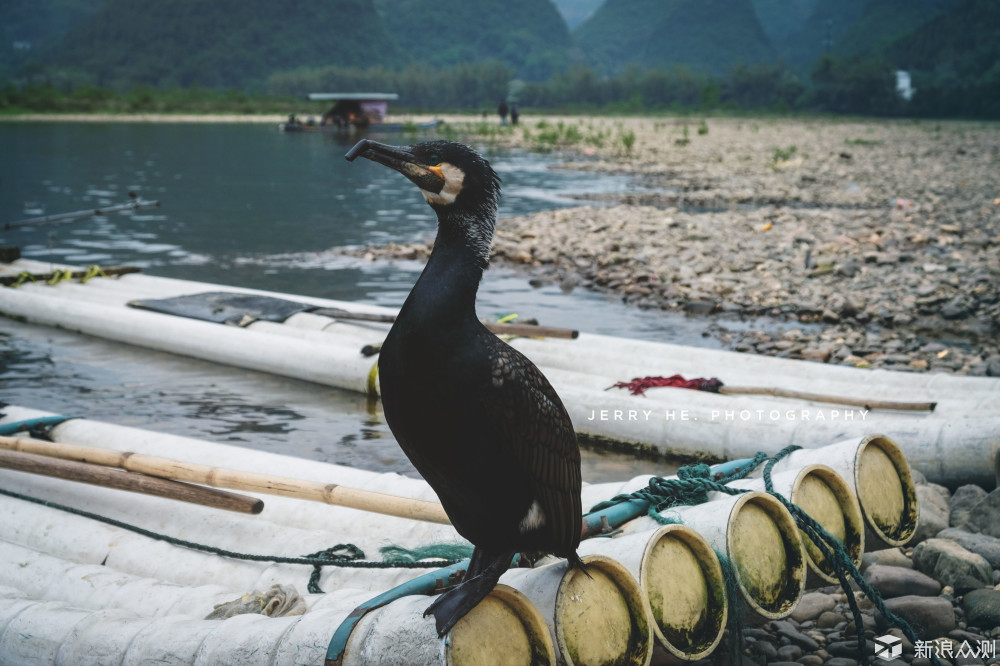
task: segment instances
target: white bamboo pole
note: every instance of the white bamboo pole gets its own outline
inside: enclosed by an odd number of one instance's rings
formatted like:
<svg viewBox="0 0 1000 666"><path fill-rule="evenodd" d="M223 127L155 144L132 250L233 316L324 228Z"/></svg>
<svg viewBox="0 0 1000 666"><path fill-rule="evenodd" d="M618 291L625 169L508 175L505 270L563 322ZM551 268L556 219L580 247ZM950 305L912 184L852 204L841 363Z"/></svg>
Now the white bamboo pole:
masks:
<svg viewBox="0 0 1000 666"><path fill-rule="evenodd" d="M852 490L843 477L829 466L813 464L799 469L789 469L772 475L773 489L778 493L800 508L813 519L828 533L842 544L848 556L857 568L860 564L864 549L865 526L857 499ZM804 546L808 571L807 586L814 587L839 582L831 564L804 531L800 530L800 536ZM766 488L762 477L730 482L730 486L762 491Z"/></svg>
<svg viewBox="0 0 1000 666"><path fill-rule="evenodd" d="M674 524L643 532L619 535L611 538L592 538L582 542L578 552L582 555L604 555L624 565L638 582L657 643L674 657L686 661L695 661L706 658L717 648L725 629L728 610L724 577L718 558L705 539L690 526Z"/></svg>
<svg viewBox="0 0 1000 666"><path fill-rule="evenodd" d="M626 665L647 665L652 657L653 640L650 620L637 582L623 565L612 559L601 555L589 555L582 558L588 568L586 573L577 568L570 568L565 560L531 569L511 569L501 577L501 582L520 591L539 609L547 624L560 662L570 666L587 664L610 663Z"/></svg>

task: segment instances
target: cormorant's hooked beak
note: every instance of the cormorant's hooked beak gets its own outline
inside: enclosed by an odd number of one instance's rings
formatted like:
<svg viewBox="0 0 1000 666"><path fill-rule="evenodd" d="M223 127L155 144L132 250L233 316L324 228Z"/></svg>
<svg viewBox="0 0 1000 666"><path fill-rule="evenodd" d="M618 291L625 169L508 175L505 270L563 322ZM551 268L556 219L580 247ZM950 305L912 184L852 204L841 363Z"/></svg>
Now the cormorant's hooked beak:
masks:
<svg viewBox="0 0 1000 666"><path fill-rule="evenodd" d="M401 173L423 190L434 193L440 193L446 183L440 168L435 165L425 165L420 162L409 147L400 147L388 145L362 138L345 156L348 161L353 161L360 156L389 167Z"/></svg>

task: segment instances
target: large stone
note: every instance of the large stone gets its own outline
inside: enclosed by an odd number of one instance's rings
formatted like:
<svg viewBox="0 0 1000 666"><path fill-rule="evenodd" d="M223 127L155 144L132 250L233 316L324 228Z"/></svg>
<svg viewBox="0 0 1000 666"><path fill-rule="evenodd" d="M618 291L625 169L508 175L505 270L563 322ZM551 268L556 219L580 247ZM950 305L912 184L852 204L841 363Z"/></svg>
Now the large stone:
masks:
<svg viewBox="0 0 1000 666"><path fill-rule="evenodd" d="M803 656L804 652L802 648L797 645L791 644L783 646L777 650L777 659L781 661L795 662Z"/></svg>
<svg viewBox="0 0 1000 666"><path fill-rule="evenodd" d="M909 594L921 596L937 596L941 589L941 584L933 578L917 570L901 567L878 565L872 565L865 570L864 578L885 598L903 596Z"/></svg>
<svg viewBox="0 0 1000 666"><path fill-rule="evenodd" d="M984 587L992 585L992 568L985 558L969 551L952 540L936 538L919 543L913 552L913 561L916 568L946 585L954 586L965 577L981 581ZM967 582L963 581L963 585L967 586Z"/></svg>
<svg viewBox="0 0 1000 666"><path fill-rule="evenodd" d="M967 529L972 532L979 532L994 537L1000 538L1000 487L991 492L982 500L975 505L967 521Z"/></svg>
<svg viewBox="0 0 1000 666"><path fill-rule="evenodd" d="M967 522L970 517L973 508L988 495L987 491L977 485L969 484L957 488L950 500L950 526L955 528L966 529Z"/></svg>
<svg viewBox="0 0 1000 666"><path fill-rule="evenodd" d="M967 593L962 600L962 608L965 614L966 623L982 630L987 631L1000 626L1000 590L990 589L982 589Z"/></svg>
<svg viewBox="0 0 1000 666"><path fill-rule="evenodd" d="M791 618L799 623L818 618L823 612L832 610L836 605L836 601L832 596L819 592L810 592L803 595L795 608L791 614Z"/></svg>
<svg viewBox="0 0 1000 666"><path fill-rule="evenodd" d="M950 528L939 533L938 538L948 539L957 543L968 550L985 558L994 569L1000 569L1000 538L993 537L983 534L975 534L955 528Z"/></svg>
<svg viewBox="0 0 1000 666"><path fill-rule="evenodd" d="M912 560L904 554L899 547L890 548L867 552L862 555L862 562L861 571L864 572L869 566L876 565L885 565L898 567L913 568Z"/></svg>
<svg viewBox="0 0 1000 666"><path fill-rule="evenodd" d="M771 624L778 635L787 638L790 642L803 648L803 650L811 652L819 649L818 643L813 639L807 635L799 631L791 622L781 620L771 622Z"/></svg>
<svg viewBox="0 0 1000 666"><path fill-rule="evenodd" d="M919 514L917 527L910 543L915 544L933 537L940 531L949 527L950 509L948 503L948 498L941 493L939 488L931 484L922 484L915 487L918 502Z"/></svg>
<svg viewBox="0 0 1000 666"><path fill-rule="evenodd" d="M887 610L903 618L913 627L918 637L922 640L929 640L943 636L956 627L956 620L953 606L949 600L942 597L924 597L913 595L908 595L885 600Z"/></svg>

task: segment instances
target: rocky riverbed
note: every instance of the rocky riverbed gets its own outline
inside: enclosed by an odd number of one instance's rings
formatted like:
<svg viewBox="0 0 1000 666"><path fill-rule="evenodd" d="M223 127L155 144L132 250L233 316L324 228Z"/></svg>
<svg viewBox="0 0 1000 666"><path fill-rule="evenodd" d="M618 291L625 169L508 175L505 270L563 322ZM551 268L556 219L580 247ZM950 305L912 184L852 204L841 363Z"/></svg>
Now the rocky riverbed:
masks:
<svg viewBox="0 0 1000 666"><path fill-rule="evenodd" d="M889 625L872 598L856 593L864 628L866 651L872 664L931 664L932 655L941 658L943 664L1000 664L1000 490L988 492L975 485L960 486L953 494L944 487L927 483L916 474L920 519L915 536L908 546L865 553L861 571L868 584L878 592L887 610L906 621L915 630L918 643L912 643L900 630ZM736 655L735 664L805 664L815 666L853 666L859 663L858 638L846 593L837 585L807 592L789 618L744 630L742 643L734 649L724 647L703 664L726 662L719 655ZM902 654L896 659L871 660L878 646L874 639L888 635L901 639Z"/></svg>
<svg viewBox="0 0 1000 666"><path fill-rule="evenodd" d="M574 207L499 220L493 261L523 267L535 281L555 281L564 287L612 292L639 308L673 310L706 319L707 329L734 350L856 366L1000 376L1000 128L997 124L929 121L801 119L660 119L565 119L548 119L489 134L494 144L567 151L562 167L633 174L637 188ZM431 240L424 243L358 248L355 253L368 257L424 258ZM752 317L754 326L732 325Z"/></svg>

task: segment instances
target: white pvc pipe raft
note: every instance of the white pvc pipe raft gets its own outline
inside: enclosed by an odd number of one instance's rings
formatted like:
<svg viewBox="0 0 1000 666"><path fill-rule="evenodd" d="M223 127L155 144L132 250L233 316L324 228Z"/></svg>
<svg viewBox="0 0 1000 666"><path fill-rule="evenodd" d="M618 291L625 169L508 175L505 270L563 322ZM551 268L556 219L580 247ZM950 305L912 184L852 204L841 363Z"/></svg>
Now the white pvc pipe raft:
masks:
<svg viewBox="0 0 1000 666"><path fill-rule="evenodd" d="M626 666L648 664L652 656L653 638L650 621L638 584L625 567L613 559L600 555L589 555L582 558L588 571L569 567L565 560L528 569L511 569L501 576L500 582L521 591L539 610L547 623L555 647L558 661L567 666L610 663Z"/></svg>
<svg viewBox="0 0 1000 666"><path fill-rule="evenodd" d="M709 493L710 501L700 505L671 507L660 514L665 518L689 526L699 533L721 557L729 560L741 594L739 600L729 599L731 612L741 612L747 621L757 623L786 617L794 610L805 588L807 571L803 546L795 523L790 513L777 499L765 493L751 491L735 495ZM657 524L652 518L642 517L626 524L625 531L647 530Z"/></svg>
<svg viewBox="0 0 1000 666"><path fill-rule="evenodd" d="M405 597L386 606L367 613L358 623L347 642L341 666L366 666L371 664L408 666L418 664L449 666L461 664L495 664L499 666L519 666L523 664L556 664L556 654L545 620L537 608L520 591L500 583L486 598L456 624L445 639L438 639L433 616L423 616L432 599L422 596Z"/></svg>
<svg viewBox="0 0 1000 666"><path fill-rule="evenodd" d="M40 601L14 596L8 591L0 596L0 661L6 665L120 664L126 666L154 663L199 666L268 666L324 663L331 634L362 599L353 593L341 595L337 607L291 617L271 618L255 614L238 615L224 620L206 620L174 615L148 618L123 609L88 610L57 601ZM342 664L384 664L446 666L477 663L554 664L554 652L539 612L515 592L502 587L469 613L444 640L437 638L433 620L422 616L429 601L428 597L406 597L368 614L359 626L361 632L350 640ZM534 661L522 660L526 654Z"/></svg>
<svg viewBox="0 0 1000 666"><path fill-rule="evenodd" d="M933 481L953 485L976 483L990 488L995 482L993 467L1000 451L1000 379L872 371L595 335L581 334L577 340L519 339L511 342L539 364L563 399L578 431L591 436L673 454L728 459L752 456L761 445L773 451L793 443L813 448L848 436L862 437L873 430L888 433L901 443L912 464ZM124 305L131 296L163 297L211 291L228 291L291 299L314 305L368 312L391 313L389 309L307 297L132 274L113 279L93 279L85 285L31 286L0 290L0 311L32 320L138 345L363 392L370 391L375 359L361 356L359 342L378 342L385 327L338 322L314 315L294 315L289 324L253 324L248 331L213 334L221 325L194 321L166 315L137 311ZM727 384L758 384L763 376L805 391L939 401L934 414L867 412L862 409L773 398L709 394L679 389L652 390L643 398L620 391L604 392L610 384L639 375L670 372L704 375L723 374ZM0 268L7 274L24 270L49 271L50 264L22 260ZM329 330L329 342L312 334L303 337L301 328ZM84 308L79 295L86 292L94 304ZM579 358L588 358L586 372L580 372ZM157 329L162 327L169 340L160 340ZM179 343L189 335L194 344ZM724 374L704 369L725 368Z"/></svg>
<svg viewBox="0 0 1000 666"><path fill-rule="evenodd" d="M592 538L581 542L578 552L582 555L604 555L624 565L638 582L658 646L676 658L685 661L696 661L707 657L717 648L725 629L728 610L723 572L717 556L705 539L689 525L672 524L646 532L624 534L607 538Z"/></svg>
<svg viewBox="0 0 1000 666"><path fill-rule="evenodd" d="M773 470L780 471L820 462L836 470L856 494L866 528L865 543L869 550L900 546L908 542L916 530L918 519L918 506L915 488L906 457L892 439L880 434L873 434L862 437L845 440L820 449L803 449L794 451L777 463ZM758 468L753 475L762 473Z"/></svg>
<svg viewBox="0 0 1000 666"><path fill-rule="evenodd" d="M676 367L672 373L704 375L703 368L724 367L728 376L724 380L731 384L755 384L768 375L799 377L811 382L856 386L860 383L894 387L902 393L891 394L903 399L923 400L938 392L977 393L1000 393L1000 380L985 378L955 376L942 373L899 373L886 370L862 370L840 366L805 363L793 360L728 352L641 340L626 339L596 334L581 333L580 337L574 341L521 339L514 342L530 356L535 352L528 349L535 346L540 353L565 347L570 353L553 356L553 363L574 362L582 355L595 360L599 374L617 375L623 367L631 367L638 375L659 374ZM211 291L246 293L294 300L318 306L381 314L396 314L391 308L255 289L152 276L136 272L111 279L96 278L87 283L87 288L103 289L119 287L148 298L162 298ZM56 268L80 269L69 265L21 259L6 265L0 265L0 275L15 275L23 271L41 273ZM668 366L661 369L647 369L651 363ZM602 359L611 362L602 368Z"/></svg>
<svg viewBox="0 0 1000 666"><path fill-rule="evenodd" d="M860 566L864 548L864 537L865 527L857 499L844 478L830 467L814 464L798 469L791 469L771 475L773 490L800 508L843 546L848 557L856 567ZM800 529L800 537L804 546L809 577L806 586L816 586L840 582L831 563L806 533ZM762 478L731 481L730 486L762 491L766 488Z"/></svg>

